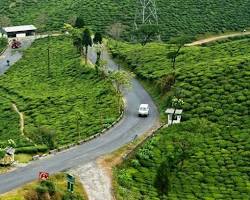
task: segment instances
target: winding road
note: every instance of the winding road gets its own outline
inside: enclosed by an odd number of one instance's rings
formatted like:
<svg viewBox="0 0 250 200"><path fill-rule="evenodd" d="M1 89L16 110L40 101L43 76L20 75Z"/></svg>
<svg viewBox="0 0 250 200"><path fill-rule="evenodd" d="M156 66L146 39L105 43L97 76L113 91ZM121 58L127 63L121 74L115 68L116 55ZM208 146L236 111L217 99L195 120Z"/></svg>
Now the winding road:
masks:
<svg viewBox="0 0 250 200"><path fill-rule="evenodd" d="M103 155L111 152L119 148L133 140L136 135L140 135L153 128L159 119L159 113L151 98L148 94L136 79L132 79L132 88L123 92L123 95L126 103L124 116L120 122L101 136L88 142L65 151L56 153L56 154L47 156L42 159L37 161L33 161L25 167L18 168L11 172L0 175L0 194L2 194L18 187L26 183L38 178L38 171L46 171L51 174L69 169L89 162ZM0 74L7 70L6 61L8 59L13 63L22 57L22 53L20 52L13 53L9 48L0 60ZM142 103L148 103L151 109L150 114L147 118L139 118L137 115L138 106ZM117 70L118 66L110 57L106 50L103 53L103 59L107 61L107 64L110 70ZM95 63L96 55L93 49L90 49L89 59Z"/></svg>

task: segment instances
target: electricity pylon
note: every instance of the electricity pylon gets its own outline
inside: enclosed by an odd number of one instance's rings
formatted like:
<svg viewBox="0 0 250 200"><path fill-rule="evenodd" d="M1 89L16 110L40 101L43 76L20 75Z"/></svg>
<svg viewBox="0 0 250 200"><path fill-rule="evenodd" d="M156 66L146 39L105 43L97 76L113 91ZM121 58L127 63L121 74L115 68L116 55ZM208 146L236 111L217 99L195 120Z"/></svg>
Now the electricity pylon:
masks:
<svg viewBox="0 0 250 200"><path fill-rule="evenodd" d="M139 26L142 25L146 25L151 24L158 25L158 17L156 4L155 0L136 0L136 12L134 20L134 30L138 30Z"/></svg>

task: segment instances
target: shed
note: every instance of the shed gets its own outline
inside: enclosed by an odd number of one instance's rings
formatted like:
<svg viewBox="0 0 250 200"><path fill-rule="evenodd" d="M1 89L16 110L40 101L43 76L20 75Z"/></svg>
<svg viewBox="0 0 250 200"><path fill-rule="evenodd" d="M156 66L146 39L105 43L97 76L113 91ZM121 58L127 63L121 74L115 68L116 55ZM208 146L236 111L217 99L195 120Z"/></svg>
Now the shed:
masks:
<svg viewBox="0 0 250 200"><path fill-rule="evenodd" d="M5 150L6 154L5 154L4 158L0 159L0 165L11 165L14 161L14 157L15 149L11 147L6 147Z"/></svg>
<svg viewBox="0 0 250 200"><path fill-rule="evenodd" d="M4 27L3 27L1 31L1 32L9 38L18 37L23 37L35 35L35 33L37 29L34 25L23 25L21 26Z"/></svg>
<svg viewBox="0 0 250 200"><path fill-rule="evenodd" d="M183 111L184 110L180 109L168 108L165 112L167 115L168 113L168 125L179 123L181 122L181 115Z"/></svg>

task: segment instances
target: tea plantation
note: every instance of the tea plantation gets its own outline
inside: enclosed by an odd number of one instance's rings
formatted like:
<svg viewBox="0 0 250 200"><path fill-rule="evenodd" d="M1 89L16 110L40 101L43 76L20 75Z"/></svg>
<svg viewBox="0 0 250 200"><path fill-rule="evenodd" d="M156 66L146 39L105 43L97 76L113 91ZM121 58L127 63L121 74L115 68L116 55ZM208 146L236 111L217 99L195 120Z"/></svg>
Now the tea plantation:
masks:
<svg viewBox="0 0 250 200"><path fill-rule="evenodd" d="M3 51L7 44L7 40L3 38L0 38L0 55L2 51Z"/></svg>
<svg viewBox="0 0 250 200"><path fill-rule="evenodd" d="M124 1L112 0L95 1L87 0L79 0L75 1L71 0L52 0L48 1L26 0L19 1L7 0L0 0L0 11L2 20L2 24L13 24L17 25L22 24L35 24L42 31L61 29L64 22L73 23L77 15L82 15L87 25L93 26L93 30L105 30L106 27L116 22L120 22L123 24L128 26L128 32L133 25L136 8L135 5L137 1L135 0L122 0ZM242 30L250 26L250 12L249 10L250 4L249 0L223 0L219 1L215 0L171 0L167 1L163 0L156 0L158 11L160 25L163 39L167 39L171 36L181 33L194 34L192 35L203 34L209 32L214 32L216 33L228 30Z"/></svg>
<svg viewBox="0 0 250 200"><path fill-rule="evenodd" d="M41 135L50 132L55 138L56 146L72 143L90 136L98 132L109 125L116 120L119 115L118 102L118 98L111 83L102 79L96 75L95 70L91 67L83 65L80 57L73 46L72 41L68 38L61 37L53 38L49 39L42 39L36 40L30 49L26 50L22 59L8 70L6 74L0 77L0 137L1 145L7 142L8 139L12 139L16 142L18 147L32 146L36 144L45 144ZM19 116L12 108L12 103L15 103L20 111L24 113L24 118L25 124L23 136L19 129ZM50 76L48 76L47 63L48 46L50 50Z"/></svg>
<svg viewBox="0 0 250 200"><path fill-rule="evenodd" d="M156 136L149 140L135 151L134 155L115 170L116 182L116 196L120 199L202 199L206 200L217 199L241 199L248 200L250 193L250 183L249 179L250 167L249 157L250 153L250 118L249 114L250 100L250 38L218 43L203 47L186 47L181 50L181 55L177 58L175 90L165 93L159 90L159 81L161 77L172 72L171 64L167 56L169 45L161 44L150 44L145 47L123 43L111 42L109 45L114 56L125 62L138 76L152 92L162 111L171 105L170 99L177 91L183 100L184 117L182 123L168 128L164 128L157 132Z"/></svg>

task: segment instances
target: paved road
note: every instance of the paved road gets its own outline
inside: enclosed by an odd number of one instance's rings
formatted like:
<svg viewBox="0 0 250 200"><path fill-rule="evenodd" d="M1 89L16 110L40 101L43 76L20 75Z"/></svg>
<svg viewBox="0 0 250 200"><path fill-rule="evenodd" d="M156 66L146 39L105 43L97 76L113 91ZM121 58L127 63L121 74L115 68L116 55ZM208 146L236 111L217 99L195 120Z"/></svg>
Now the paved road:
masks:
<svg viewBox="0 0 250 200"><path fill-rule="evenodd" d="M7 64L7 60L11 61L10 62L10 66L12 65L19 60L22 56L22 51L30 46L33 41L34 41L34 37L30 37L28 38L27 38L20 40L22 44L22 47L20 49L16 50L11 49L10 46L7 49L0 57L0 75L4 73L9 67Z"/></svg>
<svg viewBox="0 0 250 200"><path fill-rule="evenodd" d="M124 92L124 97L126 101L125 113L122 120L105 134L97 138L82 145L75 147L72 149L49 156L41 160L34 161L27 166L22 168L19 168L12 172L6 174L0 175L0 194L9 191L37 178L39 171L46 171L50 173L53 173L66 170L79 165L85 164L95 159L100 156L111 152L119 148L125 144L133 140L136 135L140 135L152 128L159 118L158 111L151 98L137 80L133 79L132 84L132 89ZM140 103L148 103L152 109L148 118L141 118L137 117L137 111ZM117 65L110 59L109 55L105 51L103 57L107 62L109 68L113 70L117 69ZM96 56L92 49L90 51L90 58L94 63Z"/></svg>

